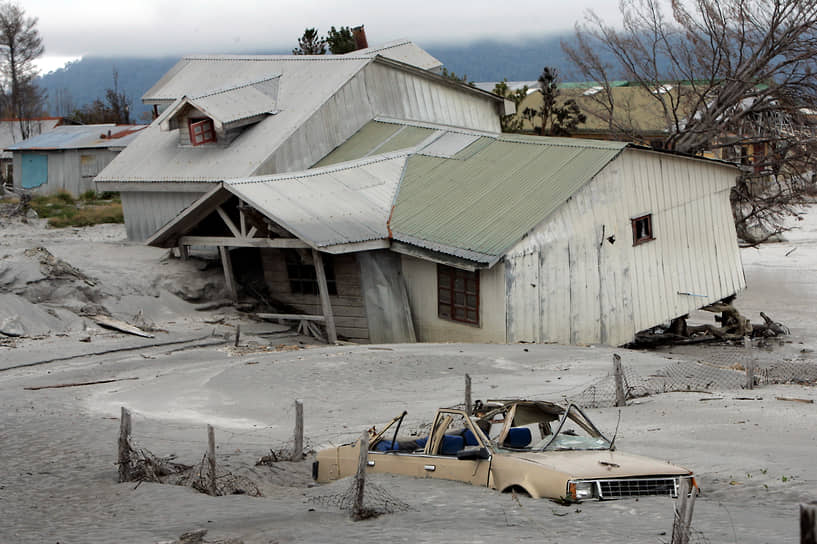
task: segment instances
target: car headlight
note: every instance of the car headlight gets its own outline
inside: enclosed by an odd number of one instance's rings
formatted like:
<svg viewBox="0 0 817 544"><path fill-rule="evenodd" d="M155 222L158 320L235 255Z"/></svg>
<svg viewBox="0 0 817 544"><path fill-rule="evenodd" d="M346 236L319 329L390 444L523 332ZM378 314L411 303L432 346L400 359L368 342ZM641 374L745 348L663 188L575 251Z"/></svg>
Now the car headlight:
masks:
<svg viewBox="0 0 817 544"><path fill-rule="evenodd" d="M568 494L570 499L577 501L595 498L597 489L596 482L592 481L572 481L568 483Z"/></svg>

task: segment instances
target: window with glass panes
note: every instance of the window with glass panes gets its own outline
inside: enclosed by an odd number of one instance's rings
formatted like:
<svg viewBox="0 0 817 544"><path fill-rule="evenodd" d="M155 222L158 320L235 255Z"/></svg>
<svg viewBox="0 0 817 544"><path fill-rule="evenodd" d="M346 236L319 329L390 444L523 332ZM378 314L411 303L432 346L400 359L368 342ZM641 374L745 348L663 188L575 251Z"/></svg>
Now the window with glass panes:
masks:
<svg viewBox="0 0 817 544"><path fill-rule="evenodd" d="M438 291L438 317L453 321L479 325L479 271L471 272L443 265L437 265Z"/></svg>
<svg viewBox="0 0 817 544"><path fill-rule="evenodd" d="M216 141L216 136L212 119L206 118L204 119L190 119L189 124L190 140L192 145L195 146Z"/></svg>

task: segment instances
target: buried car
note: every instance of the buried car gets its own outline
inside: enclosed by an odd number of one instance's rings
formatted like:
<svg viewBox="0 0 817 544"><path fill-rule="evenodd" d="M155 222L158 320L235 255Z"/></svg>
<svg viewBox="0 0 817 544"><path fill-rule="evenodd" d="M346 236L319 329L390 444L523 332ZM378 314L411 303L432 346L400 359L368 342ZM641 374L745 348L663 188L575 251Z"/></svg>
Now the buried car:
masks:
<svg viewBox="0 0 817 544"><path fill-rule="evenodd" d="M571 502L593 499L613 499L651 495L677 496L683 479L690 479L690 489L697 488L690 470L658 460L615 451L614 439L609 441L593 424L580 408L572 404L565 407L545 401L519 400L500 400L477 403L472 415L454 407L438 409L428 436L400 437L399 430L406 413L396 417L378 433L371 429L366 471L461 481L503 491L523 491L532 497ZM357 470L360 442L356 442L320 451L313 466L313 478L319 482L327 482L353 475Z"/></svg>

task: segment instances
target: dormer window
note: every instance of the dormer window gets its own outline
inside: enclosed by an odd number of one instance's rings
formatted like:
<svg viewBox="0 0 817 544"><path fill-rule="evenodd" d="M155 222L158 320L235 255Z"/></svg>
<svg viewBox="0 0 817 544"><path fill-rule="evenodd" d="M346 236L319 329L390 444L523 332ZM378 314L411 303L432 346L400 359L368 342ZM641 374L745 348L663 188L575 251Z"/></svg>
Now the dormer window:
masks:
<svg viewBox="0 0 817 544"><path fill-rule="evenodd" d="M190 141L193 146L216 142L216 134L213 120L208 118L189 119L189 125Z"/></svg>

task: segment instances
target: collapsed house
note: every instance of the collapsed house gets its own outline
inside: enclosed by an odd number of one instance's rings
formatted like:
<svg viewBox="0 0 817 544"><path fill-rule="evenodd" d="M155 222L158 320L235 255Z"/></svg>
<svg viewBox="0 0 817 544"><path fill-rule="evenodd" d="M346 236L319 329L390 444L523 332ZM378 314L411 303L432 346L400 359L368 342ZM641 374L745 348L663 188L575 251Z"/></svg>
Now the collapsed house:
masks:
<svg viewBox="0 0 817 544"><path fill-rule="evenodd" d="M410 42L403 41L341 55L192 56L183 58L143 96L143 102L164 109L154 123L95 178L99 191L120 191L128 238L143 241L175 215L223 179L273 174L308 169L373 119L381 116L437 123L480 130L499 131L499 115L513 112L513 104L495 95L437 74L441 62Z"/></svg>
<svg viewBox="0 0 817 544"><path fill-rule="evenodd" d="M121 191L128 237L161 247L218 249L228 286L237 297L246 271L255 269L278 318L322 324L330 341L340 337L362 342L442 341L600 343L616 345L631 341L636 333L736 293L745 286L728 198L737 171L727 163L672 155L617 142L501 135L499 116L513 112L512 102L438 74L441 63L409 41L333 56L211 56L183 58L142 99L164 109L157 119L96 178L98 189Z"/></svg>
<svg viewBox="0 0 817 544"><path fill-rule="evenodd" d="M147 243L161 247L218 246L228 282L234 283L230 248L254 252L272 301L310 319L318 318L344 338L366 342L440 341L598 343L617 345L632 341L636 333L732 295L746 286L728 199L736 169L726 163L659 152L624 143L497 134L401 120L378 119L368 123L311 169L279 175L226 179L153 235Z"/></svg>

